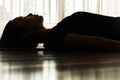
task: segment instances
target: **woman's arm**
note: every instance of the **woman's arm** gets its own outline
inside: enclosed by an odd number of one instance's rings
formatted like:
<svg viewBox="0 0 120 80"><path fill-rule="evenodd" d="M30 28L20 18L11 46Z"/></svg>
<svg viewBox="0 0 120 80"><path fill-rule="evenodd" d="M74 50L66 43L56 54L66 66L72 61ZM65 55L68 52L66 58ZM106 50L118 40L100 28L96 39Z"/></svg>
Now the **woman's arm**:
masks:
<svg viewBox="0 0 120 80"><path fill-rule="evenodd" d="M77 34L70 33L66 35L64 41L65 46L68 47L76 47L74 48L79 47L85 46L90 47L101 48L105 49L109 49L114 48L112 49L119 48L120 48L120 41L106 38L94 36L81 35Z"/></svg>

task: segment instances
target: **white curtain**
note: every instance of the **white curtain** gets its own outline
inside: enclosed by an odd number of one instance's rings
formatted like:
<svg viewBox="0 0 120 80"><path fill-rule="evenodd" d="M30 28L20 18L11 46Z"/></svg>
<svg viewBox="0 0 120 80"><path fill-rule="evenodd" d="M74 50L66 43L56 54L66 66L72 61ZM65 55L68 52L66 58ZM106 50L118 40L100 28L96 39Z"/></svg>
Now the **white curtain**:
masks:
<svg viewBox="0 0 120 80"><path fill-rule="evenodd" d="M84 11L96 13L101 14L113 16L120 16L120 0L0 0L0 33L1 35L3 28L4 30L4 27L8 21L18 16L24 16L28 14L29 13L37 14L45 16L44 17L44 22L45 20L44 25L48 28L50 28L54 26L61 20L65 17L77 11Z"/></svg>
<svg viewBox="0 0 120 80"><path fill-rule="evenodd" d="M70 14L76 11L84 11L96 13L101 14L113 16L120 16L120 0L65 0L65 14Z"/></svg>

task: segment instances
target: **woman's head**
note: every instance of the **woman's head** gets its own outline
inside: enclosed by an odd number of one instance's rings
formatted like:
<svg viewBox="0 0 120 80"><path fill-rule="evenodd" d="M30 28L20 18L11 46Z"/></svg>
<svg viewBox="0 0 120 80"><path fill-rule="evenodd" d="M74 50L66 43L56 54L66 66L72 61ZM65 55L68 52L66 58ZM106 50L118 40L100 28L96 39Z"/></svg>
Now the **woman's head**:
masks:
<svg viewBox="0 0 120 80"><path fill-rule="evenodd" d="M43 24L43 17L35 14L34 15L31 13L29 14L28 15L23 17L24 16L17 17L11 21L13 25L23 30L23 35L28 35L32 33L36 33L38 31L42 29L44 29Z"/></svg>
<svg viewBox="0 0 120 80"><path fill-rule="evenodd" d="M11 48L15 47L14 48L20 47L24 48L22 47L36 47L38 43L35 42L33 37L32 35L41 29L44 29L43 24L43 17L38 15L34 15L30 13L31 14L26 15L28 16L22 17L24 16L17 17L14 19L8 22L7 25L6 25L1 38L1 42L0 45L2 45L2 47L13 47Z"/></svg>

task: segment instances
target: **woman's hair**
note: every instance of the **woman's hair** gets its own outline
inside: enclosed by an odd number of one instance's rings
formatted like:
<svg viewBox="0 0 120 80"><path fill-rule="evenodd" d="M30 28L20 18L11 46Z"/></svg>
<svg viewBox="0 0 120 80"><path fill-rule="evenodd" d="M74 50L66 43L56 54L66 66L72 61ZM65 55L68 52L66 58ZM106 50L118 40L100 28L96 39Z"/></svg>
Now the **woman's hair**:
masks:
<svg viewBox="0 0 120 80"><path fill-rule="evenodd" d="M3 48L33 48L37 47L37 44L39 43L35 43L34 39L31 38L27 39L23 39L21 36L21 34L22 30L16 26L12 24L12 21L9 21L6 25L3 31L3 33L0 40L0 47Z"/></svg>

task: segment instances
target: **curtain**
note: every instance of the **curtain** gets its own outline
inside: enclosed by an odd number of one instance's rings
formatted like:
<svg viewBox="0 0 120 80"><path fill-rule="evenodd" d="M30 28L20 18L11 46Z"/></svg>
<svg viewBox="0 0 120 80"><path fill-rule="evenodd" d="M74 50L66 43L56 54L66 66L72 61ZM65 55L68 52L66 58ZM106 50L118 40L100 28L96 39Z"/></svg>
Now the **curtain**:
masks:
<svg viewBox="0 0 120 80"><path fill-rule="evenodd" d="M76 11L84 11L96 13L101 14L112 16L120 16L120 0L65 0L65 14L67 15L72 13Z"/></svg>
<svg viewBox="0 0 120 80"><path fill-rule="evenodd" d="M120 16L120 0L0 0L0 36L2 32L4 28L4 27L8 21L18 16L25 16L29 13L38 14L44 16L44 24L46 27L47 28L52 28L54 26L65 17L77 11L84 11L96 13L101 14L113 16Z"/></svg>

